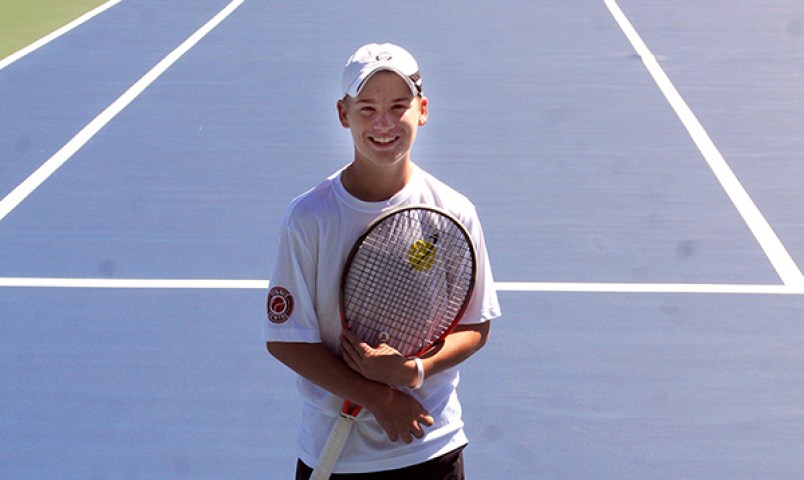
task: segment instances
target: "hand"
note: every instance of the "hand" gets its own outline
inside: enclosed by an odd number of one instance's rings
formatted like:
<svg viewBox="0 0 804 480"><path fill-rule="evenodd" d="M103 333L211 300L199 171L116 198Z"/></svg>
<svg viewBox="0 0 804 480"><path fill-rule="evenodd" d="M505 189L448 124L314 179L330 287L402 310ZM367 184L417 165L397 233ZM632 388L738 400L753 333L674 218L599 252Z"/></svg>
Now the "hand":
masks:
<svg viewBox="0 0 804 480"><path fill-rule="evenodd" d="M393 347L383 343L374 348L359 339L350 332L344 330L340 341L341 356L348 366L368 379L392 386L409 386L414 385L417 373L415 363L405 357Z"/></svg>
<svg viewBox="0 0 804 480"><path fill-rule="evenodd" d="M372 412L379 424L385 431L389 439L393 442L401 440L406 443L411 443L414 438L422 438L424 434L423 427L428 427L434 425L434 420L418 401L411 396L389 386L384 396L364 405L364 407Z"/></svg>

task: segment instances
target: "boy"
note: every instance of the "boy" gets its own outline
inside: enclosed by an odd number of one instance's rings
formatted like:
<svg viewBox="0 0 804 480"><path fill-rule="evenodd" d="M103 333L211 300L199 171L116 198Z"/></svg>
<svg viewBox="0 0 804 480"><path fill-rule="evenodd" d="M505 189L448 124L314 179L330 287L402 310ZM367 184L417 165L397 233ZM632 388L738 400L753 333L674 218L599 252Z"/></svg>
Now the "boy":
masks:
<svg viewBox="0 0 804 480"><path fill-rule="evenodd" d="M489 335L490 320L500 315L481 227L473 205L466 198L419 168L409 158L418 128L427 122L428 99L422 95L422 82L415 59L405 50L393 44L367 44L356 51L343 70L343 98L336 103L341 125L351 131L355 156L350 164L291 202L281 225L279 249L268 296L268 316L264 331L268 352L300 375L298 386L303 402L296 479L307 479L346 398L363 406L337 465L332 479L366 478L387 479L464 479L461 452L466 443L456 391L459 377L456 366L481 348ZM472 236L478 252L478 274L474 294L460 325L439 346L418 362L404 357L387 345L369 346L342 329L338 311L339 278L350 249L365 227L385 210L404 204L430 204L446 209L462 221ZM417 388L422 372L426 380Z"/></svg>

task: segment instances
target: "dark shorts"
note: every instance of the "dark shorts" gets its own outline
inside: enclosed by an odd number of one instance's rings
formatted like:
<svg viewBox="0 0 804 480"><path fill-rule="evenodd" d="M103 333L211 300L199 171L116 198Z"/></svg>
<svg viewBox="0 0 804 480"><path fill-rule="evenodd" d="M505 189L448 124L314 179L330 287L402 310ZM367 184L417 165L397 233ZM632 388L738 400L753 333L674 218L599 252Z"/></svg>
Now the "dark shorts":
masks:
<svg viewBox="0 0 804 480"><path fill-rule="evenodd" d="M370 473L344 474L334 474L330 477L333 480L459 480L465 480L462 453L463 447L426 462L399 469ZM312 468L298 460L295 480L308 480L312 472Z"/></svg>

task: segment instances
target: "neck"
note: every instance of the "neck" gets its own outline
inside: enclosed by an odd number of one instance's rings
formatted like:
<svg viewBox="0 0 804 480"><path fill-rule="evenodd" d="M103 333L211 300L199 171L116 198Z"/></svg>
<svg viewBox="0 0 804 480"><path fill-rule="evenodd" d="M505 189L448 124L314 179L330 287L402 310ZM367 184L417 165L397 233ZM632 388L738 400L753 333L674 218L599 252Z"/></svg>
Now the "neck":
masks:
<svg viewBox="0 0 804 480"><path fill-rule="evenodd" d="M353 196L363 201L376 202L387 200L401 191L407 184L412 175L413 169L409 159L397 164L381 167L374 167L363 165L357 162L351 163L343 172L341 178L344 188Z"/></svg>

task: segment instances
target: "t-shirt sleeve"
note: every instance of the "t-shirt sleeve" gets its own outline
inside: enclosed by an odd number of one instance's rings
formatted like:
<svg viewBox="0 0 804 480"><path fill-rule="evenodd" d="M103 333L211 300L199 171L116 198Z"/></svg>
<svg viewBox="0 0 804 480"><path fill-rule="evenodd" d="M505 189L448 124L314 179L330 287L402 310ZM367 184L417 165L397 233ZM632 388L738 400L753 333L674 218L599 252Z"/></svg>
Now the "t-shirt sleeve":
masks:
<svg viewBox="0 0 804 480"><path fill-rule="evenodd" d="M263 329L263 339L267 342L295 342L314 343L321 342L320 329L314 305L315 291L315 276L316 260L313 247L307 239L312 238L304 228L287 216L280 225L278 248L269 281L270 285L266 303L266 316Z"/></svg>

